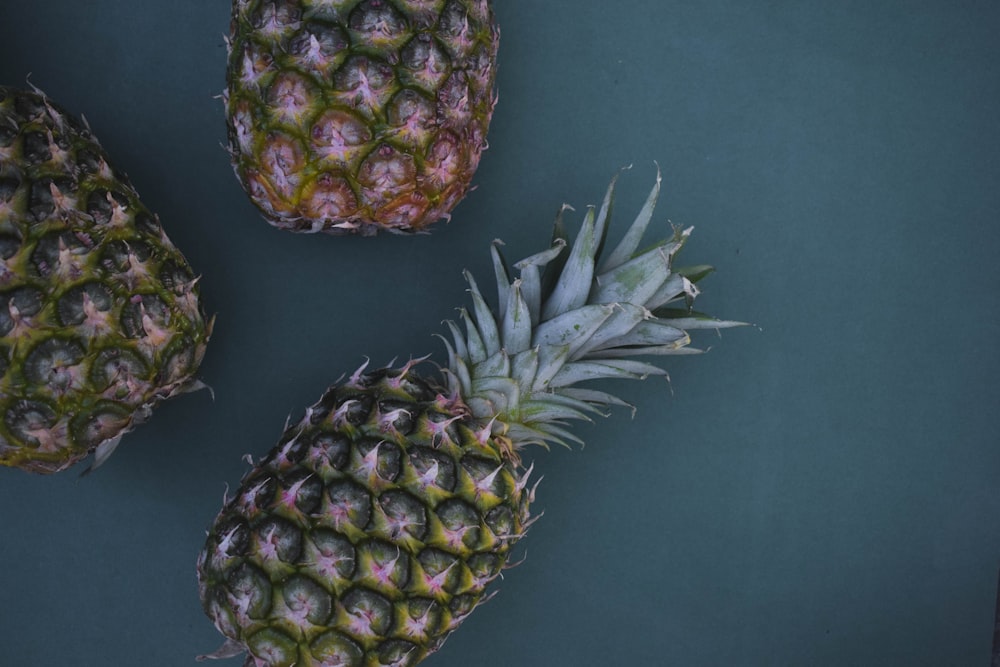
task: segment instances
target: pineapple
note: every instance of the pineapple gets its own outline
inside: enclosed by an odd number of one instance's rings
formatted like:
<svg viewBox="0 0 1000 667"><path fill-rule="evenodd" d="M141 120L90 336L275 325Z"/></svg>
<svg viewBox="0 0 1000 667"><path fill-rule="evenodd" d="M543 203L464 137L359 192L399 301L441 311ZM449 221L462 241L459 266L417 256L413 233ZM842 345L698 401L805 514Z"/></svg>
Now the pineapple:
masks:
<svg viewBox="0 0 1000 667"><path fill-rule="evenodd" d="M373 371L364 366L326 391L298 422L288 427L275 448L249 471L216 518L197 563L203 608L228 641L210 658L248 653L246 667L411 666L438 649L451 631L490 595L486 589L507 565L513 546L529 529L534 486L520 456L527 445L578 442L566 423L626 403L598 389L577 387L586 380L666 375L664 369L633 357L692 353L687 330L736 326L690 311L696 280L710 272L708 267L674 269L671 262L691 231L675 229L672 237L639 250L659 192L659 177L647 201L616 249L602 253L614 189L614 180L599 211L590 210L571 244L558 216L553 246L512 265L520 274L514 280L497 244L491 249L499 295L495 311L489 308L475 280L467 274L474 308L459 313L464 327L451 322L447 366L439 374L421 375L416 361Z"/></svg>
<svg viewBox="0 0 1000 667"><path fill-rule="evenodd" d="M114 169L90 129L65 113L40 91L0 87L0 384L0 464L46 474L64 469L96 450L96 463L104 460L127 431L145 420L156 402L201 385L192 378L202 358L211 328L203 315L193 271L122 173Z"/></svg>
<svg viewBox="0 0 1000 667"><path fill-rule="evenodd" d="M494 87L498 32L489 0L234 0L225 99L231 157L239 180L266 220L276 227L301 232L372 235L381 230L404 233L421 231L448 214L464 196L479 162L495 102Z"/></svg>

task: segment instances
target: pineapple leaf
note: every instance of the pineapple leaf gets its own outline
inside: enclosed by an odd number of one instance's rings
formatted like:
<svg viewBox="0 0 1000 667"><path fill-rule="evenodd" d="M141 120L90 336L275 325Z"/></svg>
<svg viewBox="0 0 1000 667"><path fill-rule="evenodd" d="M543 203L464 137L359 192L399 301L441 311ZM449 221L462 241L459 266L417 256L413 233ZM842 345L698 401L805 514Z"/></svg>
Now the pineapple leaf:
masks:
<svg viewBox="0 0 1000 667"><path fill-rule="evenodd" d="M708 275L715 271L714 267L710 265L695 265L697 266L683 267L676 267L672 270L678 274L685 277L693 283L697 283Z"/></svg>
<svg viewBox="0 0 1000 667"><path fill-rule="evenodd" d="M593 208L588 208L582 227L571 248L567 262L550 296L542 306L542 319L547 320L585 305L592 284L594 271L595 229L595 220Z"/></svg>
<svg viewBox="0 0 1000 667"><path fill-rule="evenodd" d="M570 406L549 399L556 394L543 394L544 398L537 398L522 405L521 414L522 420L529 423L536 422L550 422L567 419L573 419L587 421L591 421L590 417L580 409L580 405ZM585 408L590 408L585 403L581 405Z"/></svg>
<svg viewBox="0 0 1000 667"><path fill-rule="evenodd" d="M571 357L579 348L583 347L592 335L615 310L615 306L611 304L592 304L562 314L538 326L534 334L533 345L545 347L568 345Z"/></svg>
<svg viewBox="0 0 1000 667"><path fill-rule="evenodd" d="M502 338L504 349L510 354L515 354L528 349L531 345L532 331L532 322L528 304L522 296L520 280L515 280L508 293L508 302L506 312L506 316L502 318Z"/></svg>
<svg viewBox="0 0 1000 667"><path fill-rule="evenodd" d="M683 345L690 341L684 330L668 324L661 320L640 321L624 335L604 341L597 349L602 349L635 346Z"/></svg>
<svg viewBox="0 0 1000 667"><path fill-rule="evenodd" d="M493 355L500 351L502 346L500 334L495 316L483 297L473 276L466 270L466 278L469 284L472 297L476 323L487 355Z"/></svg>
<svg viewBox="0 0 1000 667"><path fill-rule="evenodd" d="M640 323L652 315L645 308L631 303L616 303L612 313L577 352L573 358L578 358L596 349L606 346L606 342L628 334Z"/></svg>
<svg viewBox="0 0 1000 667"><path fill-rule="evenodd" d="M494 268L497 286L498 300L498 316L500 320L503 320L506 314L506 308L508 304L508 293L511 287L508 268L499 248L503 243L498 240L494 240L491 246L491 256Z"/></svg>
<svg viewBox="0 0 1000 667"><path fill-rule="evenodd" d="M642 379L651 375L665 375L666 371L656 366L631 359L603 359L599 361L576 361L566 364L556 375L550 383L551 387L562 387L576 384L584 381L609 378Z"/></svg>
<svg viewBox="0 0 1000 667"><path fill-rule="evenodd" d="M690 294L697 294L697 291L693 284L687 278L677 273L672 273L666 281L658 287L655 293L646 302L647 307L655 311L657 308Z"/></svg>
<svg viewBox="0 0 1000 667"><path fill-rule="evenodd" d="M477 328L469 313L465 308L460 308L460 315L466 327L467 334L466 341L468 352L466 359L474 364L485 360L488 355L485 346Z"/></svg>
<svg viewBox="0 0 1000 667"><path fill-rule="evenodd" d="M534 347L523 351L517 354L512 358L511 365L511 369L512 377L518 381L522 392L526 395L530 393L534 384L539 368L539 355L538 348Z"/></svg>
<svg viewBox="0 0 1000 667"><path fill-rule="evenodd" d="M510 364L509 357L505 352L501 351L472 366L472 375L477 378L482 377L491 377L498 376L507 377L510 373Z"/></svg>
<svg viewBox="0 0 1000 667"><path fill-rule="evenodd" d="M464 359L469 359L469 352L466 343L466 339L462 334L457 324L450 320L445 322L451 333L454 344L454 348L448 346L450 354L453 354ZM447 339L442 336L440 337L447 343Z"/></svg>
<svg viewBox="0 0 1000 667"><path fill-rule="evenodd" d="M747 326L746 322L723 320L715 318L707 314L686 309L662 308L654 311L655 316L668 321L671 326L683 329L718 329Z"/></svg>
<svg viewBox="0 0 1000 667"><path fill-rule="evenodd" d="M660 248L654 248L598 276L595 282L595 287L591 294L591 302L603 303L614 302L624 302L636 304L645 304L670 275L669 256Z"/></svg>
<svg viewBox="0 0 1000 667"><path fill-rule="evenodd" d="M632 257L638 248L651 220L659 195L662 180L662 176L658 164L657 166L656 181L645 203L631 226L617 246L600 267L599 272L604 273L620 265Z"/></svg>
<svg viewBox="0 0 1000 667"><path fill-rule="evenodd" d="M621 171L614 175L608 187L595 221L595 236L597 240L597 246L594 254L595 258L600 257L606 241L608 227L608 223L613 207L615 188Z"/></svg>
<svg viewBox="0 0 1000 667"><path fill-rule="evenodd" d="M542 275L542 291L543 301L547 301L553 292L567 262L567 255L561 250L569 245L570 239L566 229L564 218L565 211L574 209L565 203L558 211L553 227L552 244L550 249L559 248L558 252L545 264L545 269Z"/></svg>

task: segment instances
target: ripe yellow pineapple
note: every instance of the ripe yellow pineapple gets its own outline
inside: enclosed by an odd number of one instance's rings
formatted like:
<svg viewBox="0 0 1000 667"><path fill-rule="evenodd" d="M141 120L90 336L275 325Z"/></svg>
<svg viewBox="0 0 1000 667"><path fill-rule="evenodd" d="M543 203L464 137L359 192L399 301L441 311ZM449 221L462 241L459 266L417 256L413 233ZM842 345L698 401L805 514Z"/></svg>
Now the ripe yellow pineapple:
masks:
<svg viewBox="0 0 1000 667"><path fill-rule="evenodd" d="M0 464L43 473L58 472L96 451L98 463L111 453L123 434L146 419L157 402L201 385L193 377L202 359L211 329L201 309L196 279L186 260L166 236L157 218L145 207L124 175L112 167L105 153L88 128L64 112L40 91L0 87L0 384Z"/></svg>
<svg viewBox="0 0 1000 667"><path fill-rule="evenodd" d="M292 231L373 234L381 230L404 233L420 231L447 215L466 193L481 156L495 101L494 86L498 34L489 0L234 0L227 77L226 103L230 148L236 173L253 202L272 225Z"/></svg>
<svg viewBox="0 0 1000 667"><path fill-rule="evenodd" d="M514 279L496 244L492 249L498 293L496 308L491 311L471 275L472 312L461 311L464 328L451 323L447 365L439 374L421 375L416 364L370 371L364 366L331 388L281 438L276 447L250 470L215 520L197 564L203 607L227 641L211 658L247 653L246 667L413 666L438 649L451 631L488 596L487 587L506 566L512 547L531 525L532 481L519 456L525 445L576 442L566 423L625 403L602 390L576 386L585 381L606 378L642 378L666 371L634 357L690 353L688 330L736 326L689 310L708 267L674 268L673 261L691 229L639 249L659 192L659 180L630 228L613 251L603 252L614 182L599 211L590 210L572 244L558 221L552 247L513 264L520 276Z"/></svg>

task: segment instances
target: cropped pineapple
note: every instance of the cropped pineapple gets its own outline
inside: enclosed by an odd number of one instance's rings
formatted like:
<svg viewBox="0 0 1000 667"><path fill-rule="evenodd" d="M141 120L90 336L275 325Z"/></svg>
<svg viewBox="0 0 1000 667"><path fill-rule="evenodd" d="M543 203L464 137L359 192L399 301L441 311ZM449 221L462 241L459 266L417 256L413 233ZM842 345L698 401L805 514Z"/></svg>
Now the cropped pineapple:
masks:
<svg viewBox="0 0 1000 667"><path fill-rule="evenodd" d="M447 215L464 196L479 162L493 110L498 34L489 0L233 0L226 98L230 148L236 173L253 202L272 225L292 231L373 234L379 231L418 232Z"/></svg>
<svg viewBox="0 0 1000 667"><path fill-rule="evenodd" d="M487 587L507 565L513 546L531 526L532 481L519 456L526 445L574 442L566 423L625 403L602 390L576 386L587 380L665 375L661 368L633 357L692 353L687 330L736 326L692 312L689 308L698 291L693 282L710 272L708 267L677 269L671 265L691 230L675 230L673 237L639 249L659 191L659 180L633 224L613 251L602 253L614 186L613 182L598 213L590 209L574 242L570 243L558 219L552 247L513 264L520 276L514 279L496 244L491 248L499 294L495 311L490 309L471 275L472 312L461 311L464 328L451 323L447 366L438 374L420 376L416 363L370 371L364 366L331 388L281 438L276 447L249 471L213 523L197 564L203 608L228 641L211 658L248 653L246 667L413 666L438 649L451 631L489 596Z"/></svg>
<svg viewBox="0 0 1000 667"><path fill-rule="evenodd" d="M87 126L75 120L39 91L0 87L0 382L0 464L42 473L58 472L96 451L98 463L111 453L123 434L146 419L157 402L201 385L193 377L205 351L211 327L202 313L195 276L186 260L166 236L157 218L145 207L123 173L115 170Z"/></svg>

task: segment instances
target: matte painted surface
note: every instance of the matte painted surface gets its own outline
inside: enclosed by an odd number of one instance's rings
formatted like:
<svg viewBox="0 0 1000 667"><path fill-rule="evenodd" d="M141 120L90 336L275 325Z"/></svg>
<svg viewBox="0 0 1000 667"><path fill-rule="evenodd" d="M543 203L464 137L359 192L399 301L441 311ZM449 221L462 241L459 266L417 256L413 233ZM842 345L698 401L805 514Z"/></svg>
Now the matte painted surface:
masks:
<svg viewBox="0 0 1000 667"><path fill-rule="evenodd" d="M244 469L243 454L263 455L291 412L297 415L331 382L369 357L377 364L443 350L433 335L465 300L463 267L489 281L488 243L500 236L512 258L544 247L557 206L596 204L617 167L635 165L621 182L617 211L623 218L639 208L659 162L665 178L658 220L696 226L684 258L719 267L705 283L701 309L761 326L707 337L712 353L672 364L672 382L618 383L613 387L639 408L578 429L590 445L582 451L536 452L536 469L545 475L535 507L546 512L523 543L527 561L507 574L499 596L474 614L427 665L493 667L571 665L988 665L1000 551L1000 310L1000 123L1000 5L991 1L699 2L561 0L501 2L500 101L474 191L431 237L361 239L296 236L267 227L239 188L226 158L221 104L229 10L226 2L3 1L0 26L0 82L14 86L30 79L70 110L83 114L203 278L203 296L219 321L201 375L215 390L168 401L95 475L42 477L0 469L0 664L176 667L217 646L221 639L199 608L193 569L205 528Z"/></svg>

